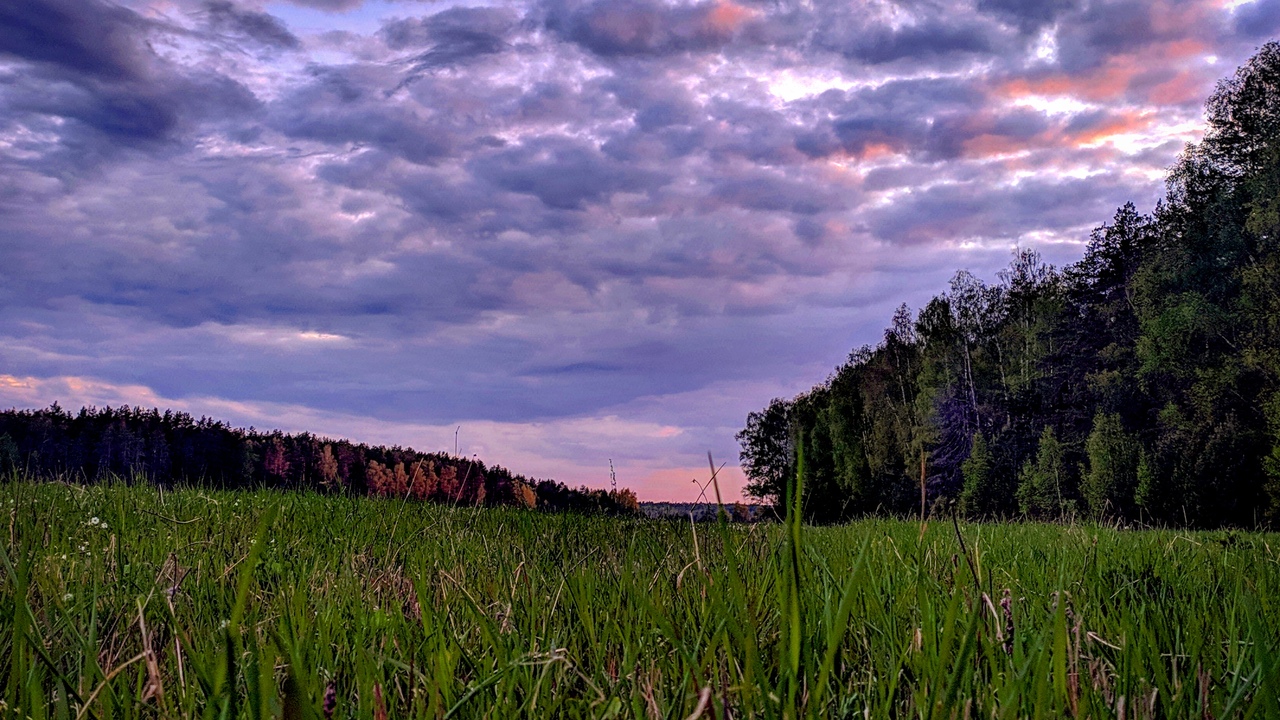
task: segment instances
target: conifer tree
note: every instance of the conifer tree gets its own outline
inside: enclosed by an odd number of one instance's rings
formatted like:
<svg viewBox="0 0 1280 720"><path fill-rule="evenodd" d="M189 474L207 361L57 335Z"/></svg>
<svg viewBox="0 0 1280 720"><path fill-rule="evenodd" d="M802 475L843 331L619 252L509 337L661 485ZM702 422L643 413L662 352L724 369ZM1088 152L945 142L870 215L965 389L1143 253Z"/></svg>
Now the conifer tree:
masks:
<svg viewBox="0 0 1280 720"><path fill-rule="evenodd" d="M992 470L992 460L986 439L981 432L975 432L972 439L970 455L962 464L962 471L964 482L960 500L960 512L969 517L978 517L990 512L993 505L992 490L993 483Z"/></svg>
<svg viewBox="0 0 1280 720"><path fill-rule="evenodd" d="M1135 492L1138 484L1139 447L1135 439L1125 432L1119 414L1105 414L1100 412L1095 416L1093 428L1086 441L1086 453L1088 464L1082 475L1081 491L1090 512L1095 518L1110 516L1129 516L1132 510Z"/></svg>
<svg viewBox="0 0 1280 720"><path fill-rule="evenodd" d="M1020 510L1028 516L1046 519L1056 519L1070 513L1073 508L1068 489L1064 487L1067 477L1064 449L1051 425L1045 427L1040 437L1034 461L1027 459L1019 478L1018 498Z"/></svg>

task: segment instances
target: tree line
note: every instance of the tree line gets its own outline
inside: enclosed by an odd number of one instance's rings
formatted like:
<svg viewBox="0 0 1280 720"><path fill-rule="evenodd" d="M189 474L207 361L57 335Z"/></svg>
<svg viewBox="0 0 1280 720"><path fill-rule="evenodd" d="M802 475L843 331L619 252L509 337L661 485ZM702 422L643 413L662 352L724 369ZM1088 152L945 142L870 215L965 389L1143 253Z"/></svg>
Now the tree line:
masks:
<svg viewBox="0 0 1280 720"><path fill-rule="evenodd" d="M0 411L0 472L7 476L63 477L88 482L111 478L171 485L219 488L273 488L405 498L455 505L509 505L546 510L635 515L640 509L635 493L629 489L605 490L570 487L554 480L532 479L475 459L436 453L422 453L411 448L374 446L312 435L239 429L206 417L196 419L187 413L130 407L83 408L74 415L55 403L47 409Z"/></svg>
<svg viewBox="0 0 1280 720"><path fill-rule="evenodd" d="M1206 105L1207 127L1201 142L1187 146L1167 175L1165 197L1146 215L1127 203L1090 236L1083 259L1061 270L1045 263L1035 251L1021 249L991 285L963 270L916 314L901 305L878 345L859 348L824 383L791 399L776 399L750 416L738 437L750 495L778 502L802 452L805 507L810 521L831 522L873 513L906 514L946 505L973 518L1025 517L1045 520L1076 516L1198 527L1280 524L1280 43L1263 46L1235 75L1220 82Z"/></svg>

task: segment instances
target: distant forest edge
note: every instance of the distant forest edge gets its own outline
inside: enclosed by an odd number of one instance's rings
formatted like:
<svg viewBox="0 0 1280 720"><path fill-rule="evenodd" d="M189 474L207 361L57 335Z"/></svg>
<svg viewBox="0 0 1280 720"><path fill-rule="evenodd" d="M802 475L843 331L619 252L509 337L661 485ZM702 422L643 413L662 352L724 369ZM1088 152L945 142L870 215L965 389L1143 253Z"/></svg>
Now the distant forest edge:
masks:
<svg viewBox="0 0 1280 720"><path fill-rule="evenodd" d="M631 515L640 512L636 494L629 489L605 490L569 487L557 481L532 479L482 461L440 453L422 453L411 448L374 446L312 435L237 429L219 421L178 412L128 407L84 408L74 415L56 405L41 410L9 410L0 412L0 471L11 477L14 473L89 481L113 477L163 484L219 488L260 487L407 498L456 505L509 505L546 510Z"/></svg>
<svg viewBox="0 0 1280 720"><path fill-rule="evenodd" d="M860 348L822 384L790 400L778 399L749 417L738 437L750 495L777 501L785 492L797 449L804 449L804 504L810 521L831 522L868 514L921 512L923 480L927 506L952 506L969 518L1085 516L1198 527L1280 525L1280 43L1265 44L1234 76L1221 81L1206 105L1207 127L1201 143L1189 145L1166 176L1166 197L1144 216L1128 203L1092 234L1082 261L1059 271L1031 251L1021 249L992 286L963 271L916 315L901 305L879 345Z"/></svg>

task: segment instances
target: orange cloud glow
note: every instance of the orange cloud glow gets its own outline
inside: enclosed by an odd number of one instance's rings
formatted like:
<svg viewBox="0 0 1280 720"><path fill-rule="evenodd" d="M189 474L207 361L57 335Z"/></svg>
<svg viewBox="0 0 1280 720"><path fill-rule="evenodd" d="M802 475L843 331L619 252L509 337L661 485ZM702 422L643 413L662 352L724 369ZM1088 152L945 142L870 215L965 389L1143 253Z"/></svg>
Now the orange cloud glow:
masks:
<svg viewBox="0 0 1280 720"><path fill-rule="evenodd" d="M1207 90L1198 74L1188 70L1183 70L1169 80L1154 87L1148 95L1149 101L1158 104L1184 104L1197 102L1205 96Z"/></svg>
<svg viewBox="0 0 1280 720"><path fill-rule="evenodd" d="M966 157L977 158L1014 154L1043 145L1043 136L1027 139L991 134L982 134L966 140L963 144L963 152Z"/></svg>
<svg viewBox="0 0 1280 720"><path fill-rule="evenodd" d="M715 3L715 5L706 16L707 22L716 30L723 33L729 33L734 31L744 22L755 15L755 11L725 0Z"/></svg>
<svg viewBox="0 0 1280 720"><path fill-rule="evenodd" d="M1134 56L1115 56L1106 65L1088 74L1073 76L1063 73L1057 73L1038 78L1015 78L996 88L995 95L1009 99L1014 99L1031 96L1065 96L1100 102L1117 99L1126 92L1133 78L1142 69Z"/></svg>
<svg viewBox="0 0 1280 720"><path fill-rule="evenodd" d="M1069 143L1076 145L1085 145L1096 144L1114 136L1128 134L1142 131L1150 127L1154 121L1154 116L1151 112L1128 111L1119 114L1100 125L1069 137Z"/></svg>
<svg viewBox="0 0 1280 720"><path fill-rule="evenodd" d="M1163 44L1156 54L1163 60L1179 60L1189 58L1197 58L1209 52L1208 46L1204 42L1194 39L1183 39Z"/></svg>

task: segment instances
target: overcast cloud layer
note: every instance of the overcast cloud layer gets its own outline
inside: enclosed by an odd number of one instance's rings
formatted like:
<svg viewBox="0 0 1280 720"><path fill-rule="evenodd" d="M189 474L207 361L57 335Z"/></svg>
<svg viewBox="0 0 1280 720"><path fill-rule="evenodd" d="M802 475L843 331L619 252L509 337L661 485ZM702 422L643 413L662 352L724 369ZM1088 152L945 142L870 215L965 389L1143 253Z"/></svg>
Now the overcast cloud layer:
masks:
<svg viewBox="0 0 1280 720"><path fill-rule="evenodd" d="M993 0L946 2L563 0L496 2L181 0L21 0L0 4L0 406L136 404L174 407L243 423L451 451L457 426L460 450L532 475L603 485L612 457L620 480L650 499L691 499L707 453L736 465L735 433L748 411L816 383L856 345L876 340L898 302L919 306L959 267L991 279L1015 246L1034 247L1059 264L1078 258L1086 234L1128 199L1148 210L1160 193L1164 170L1201 129L1201 105L1215 83L1280 30L1280 1L1108 2Z"/></svg>

